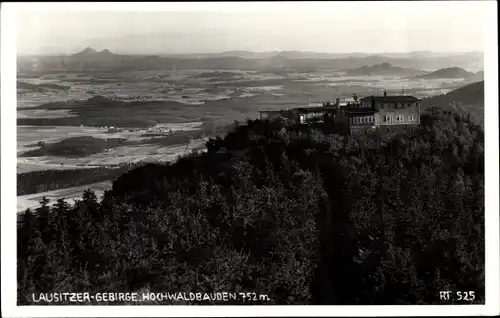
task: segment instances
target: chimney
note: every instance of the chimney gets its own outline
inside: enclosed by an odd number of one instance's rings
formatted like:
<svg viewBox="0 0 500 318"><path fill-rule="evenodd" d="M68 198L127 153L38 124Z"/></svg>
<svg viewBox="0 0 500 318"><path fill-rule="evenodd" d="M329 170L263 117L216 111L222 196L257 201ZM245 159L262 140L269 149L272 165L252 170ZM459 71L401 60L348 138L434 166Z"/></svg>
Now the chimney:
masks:
<svg viewBox="0 0 500 318"><path fill-rule="evenodd" d="M387 97L387 92L388 91L384 90L384 97Z"/></svg>

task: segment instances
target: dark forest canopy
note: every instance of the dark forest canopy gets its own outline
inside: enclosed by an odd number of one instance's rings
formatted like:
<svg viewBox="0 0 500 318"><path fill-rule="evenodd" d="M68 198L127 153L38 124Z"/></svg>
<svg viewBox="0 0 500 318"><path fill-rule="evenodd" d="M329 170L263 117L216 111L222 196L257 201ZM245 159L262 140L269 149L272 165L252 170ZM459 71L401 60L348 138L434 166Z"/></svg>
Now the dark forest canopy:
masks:
<svg viewBox="0 0 500 318"><path fill-rule="evenodd" d="M84 185L105 181L113 180L131 169L141 165L141 163L133 163L129 164L125 164L109 167L85 168L78 169L48 170L33 171L17 174L17 194L18 196L31 194Z"/></svg>
<svg viewBox="0 0 500 318"><path fill-rule="evenodd" d="M74 157L83 157L102 152L107 149L127 144L127 140L123 138L109 138L105 139L101 138L97 138L90 136L80 136L67 138L60 141L52 143L38 143L39 148L37 149L30 150L21 154L21 157L36 157L53 155L51 156Z"/></svg>
<svg viewBox="0 0 500 318"><path fill-rule="evenodd" d="M475 290L475 303L484 303L484 131L465 116L435 111L421 116L421 128L411 133L374 132L354 137L342 137L322 129L281 127L275 123L252 121L240 126L223 138L219 137L208 142L206 153L186 156L171 164L150 164L134 169L118 178L99 203L92 191L85 191L81 201L72 206L61 200L51 209L46 202L34 212L26 212L18 226L18 304L29 304L32 292L71 291L142 291L254 292L269 295L272 304L439 304L439 290Z"/></svg>

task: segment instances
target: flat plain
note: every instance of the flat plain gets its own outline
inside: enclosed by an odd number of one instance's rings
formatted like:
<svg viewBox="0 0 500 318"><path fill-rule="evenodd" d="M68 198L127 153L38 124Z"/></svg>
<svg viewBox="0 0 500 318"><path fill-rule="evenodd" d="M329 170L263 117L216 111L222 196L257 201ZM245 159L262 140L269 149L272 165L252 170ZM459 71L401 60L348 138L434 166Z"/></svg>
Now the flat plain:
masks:
<svg viewBox="0 0 500 318"><path fill-rule="evenodd" d="M354 93L360 97L380 94L385 90L393 94L411 94L420 98L443 94L467 84L469 80L462 78L425 78L375 74L354 76L338 71L321 70L308 72L286 71L270 72L234 70L135 70L115 71L91 70L85 71L53 70L18 72L17 107L17 134L18 174L47 170L75 170L93 168L113 168L121 165L139 162L162 162L175 160L179 156L195 150L202 150L208 137L213 136L235 121L258 118L258 111L317 105L329 100L351 100ZM89 152L72 153L68 150L39 152L43 147L82 137L105 142L103 146ZM85 186L43 192L45 196L52 198L74 198ZM42 195L30 193L18 197L18 212L34 206ZM102 191L111 184L107 180L96 183L88 184L88 188ZM71 147L88 147L87 140L80 143ZM120 143L107 144L108 140L120 140Z"/></svg>

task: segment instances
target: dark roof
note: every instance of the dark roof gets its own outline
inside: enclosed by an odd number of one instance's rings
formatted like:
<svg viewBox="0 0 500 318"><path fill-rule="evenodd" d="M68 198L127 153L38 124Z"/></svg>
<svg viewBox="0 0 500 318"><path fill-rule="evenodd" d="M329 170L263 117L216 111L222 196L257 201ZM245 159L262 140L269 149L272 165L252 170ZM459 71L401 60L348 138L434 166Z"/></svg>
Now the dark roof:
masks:
<svg viewBox="0 0 500 318"><path fill-rule="evenodd" d="M307 113L326 112L332 112L337 111L337 108L331 106L329 107L301 107L290 109L296 111L300 113Z"/></svg>
<svg viewBox="0 0 500 318"><path fill-rule="evenodd" d="M373 98L375 101L382 102L414 102L419 101L421 100L413 96L409 96L397 95L395 96L373 96ZM372 96L369 96L367 97L361 98L361 100L371 100Z"/></svg>
<svg viewBox="0 0 500 318"><path fill-rule="evenodd" d="M348 109L345 109L346 114L349 115L355 115L359 116L366 115L371 115L377 112L379 112L378 111L372 108L352 108Z"/></svg>

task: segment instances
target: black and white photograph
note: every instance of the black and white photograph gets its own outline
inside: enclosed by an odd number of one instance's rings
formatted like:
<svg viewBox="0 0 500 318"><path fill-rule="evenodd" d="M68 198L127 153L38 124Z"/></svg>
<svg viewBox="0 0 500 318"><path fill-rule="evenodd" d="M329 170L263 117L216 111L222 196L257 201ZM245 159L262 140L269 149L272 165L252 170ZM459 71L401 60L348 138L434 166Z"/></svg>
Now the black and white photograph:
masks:
<svg viewBox="0 0 500 318"><path fill-rule="evenodd" d="M143 3L39 3L2 4L2 116L2 201L2 305L6 316L56 317L99 316L341 315L490 315L499 314L498 169L498 25L495 1L386 1Z"/></svg>

